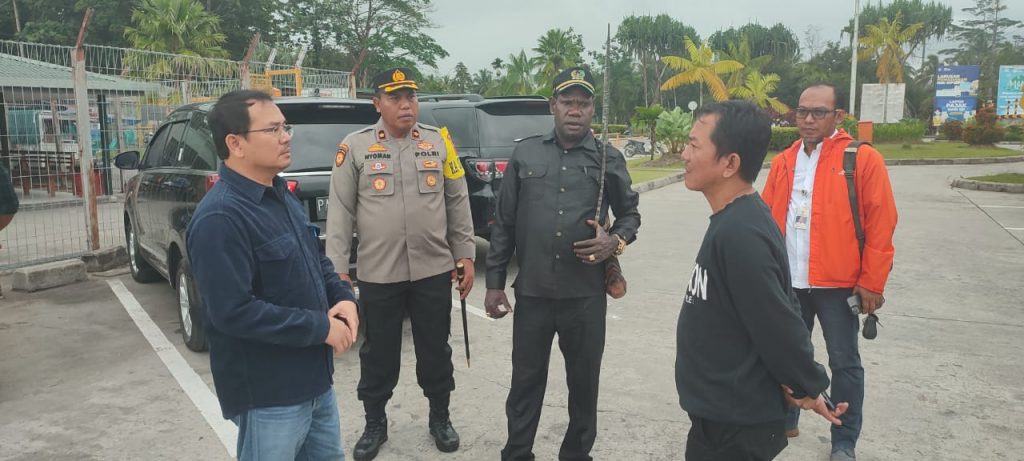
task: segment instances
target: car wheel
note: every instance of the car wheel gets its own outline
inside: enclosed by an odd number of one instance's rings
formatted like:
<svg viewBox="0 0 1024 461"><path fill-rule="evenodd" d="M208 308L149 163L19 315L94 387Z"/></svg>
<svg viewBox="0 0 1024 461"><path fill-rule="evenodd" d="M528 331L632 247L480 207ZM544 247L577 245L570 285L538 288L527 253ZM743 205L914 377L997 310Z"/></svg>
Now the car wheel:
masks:
<svg viewBox="0 0 1024 461"><path fill-rule="evenodd" d="M136 282L143 283L151 283L159 280L163 277L147 262L141 254L138 243L136 234L130 220L126 227L127 251L128 251L130 272L132 277Z"/></svg>
<svg viewBox="0 0 1024 461"><path fill-rule="evenodd" d="M207 344L202 322L202 303L194 283L194 278L187 260L183 259L177 272L176 289L178 297L178 313L184 342L190 350L200 352L207 349Z"/></svg>

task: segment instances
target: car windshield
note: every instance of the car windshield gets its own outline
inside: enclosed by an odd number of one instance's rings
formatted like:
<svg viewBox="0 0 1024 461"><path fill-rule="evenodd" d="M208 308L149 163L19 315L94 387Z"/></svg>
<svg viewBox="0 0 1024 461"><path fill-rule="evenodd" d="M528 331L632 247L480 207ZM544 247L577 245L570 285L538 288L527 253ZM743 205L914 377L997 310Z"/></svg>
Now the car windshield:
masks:
<svg viewBox="0 0 1024 461"><path fill-rule="evenodd" d="M513 101L487 104L480 106L479 123L479 129L482 148L495 147L507 147L514 146L516 140L525 137L550 132L553 128L553 119L546 101Z"/></svg>
<svg viewBox="0 0 1024 461"><path fill-rule="evenodd" d="M279 106L290 124L295 126L291 141L292 155L292 162L286 172L330 170L333 166L339 143L350 133L376 123L379 117L371 104L281 104Z"/></svg>

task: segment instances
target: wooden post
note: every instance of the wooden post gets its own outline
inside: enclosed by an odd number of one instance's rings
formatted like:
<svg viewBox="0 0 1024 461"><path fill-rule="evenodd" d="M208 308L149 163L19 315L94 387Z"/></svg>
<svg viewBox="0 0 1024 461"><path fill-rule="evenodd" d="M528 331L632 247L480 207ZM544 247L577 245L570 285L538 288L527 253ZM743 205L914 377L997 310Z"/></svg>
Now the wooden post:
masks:
<svg viewBox="0 0 1024 461"><path fill-rule="evenodd" d="M86 223L89 234L88 248L94 251L99 249L99 234L97 214L95 189L93 185L93 159L90 124L87 79L85 63L84 37L94 9L88 8L85 13L77 39L75 48L71 51L72 65L72 72L76 105L78 147L80 152L81 168L81 181L86 210Z"/></svg>

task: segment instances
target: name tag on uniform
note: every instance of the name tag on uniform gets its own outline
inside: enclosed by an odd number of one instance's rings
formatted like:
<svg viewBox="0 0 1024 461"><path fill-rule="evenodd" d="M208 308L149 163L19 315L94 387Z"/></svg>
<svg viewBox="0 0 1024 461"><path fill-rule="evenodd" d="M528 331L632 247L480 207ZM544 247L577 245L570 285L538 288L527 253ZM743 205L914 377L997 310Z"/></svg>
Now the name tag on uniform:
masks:
<svg viewBox="0 0 1024 461"><path fill-rule="evenodd" d="M809 210L807 206L798 207L794 223L794 228L803 230L808 228L809 218Z"/></svg>

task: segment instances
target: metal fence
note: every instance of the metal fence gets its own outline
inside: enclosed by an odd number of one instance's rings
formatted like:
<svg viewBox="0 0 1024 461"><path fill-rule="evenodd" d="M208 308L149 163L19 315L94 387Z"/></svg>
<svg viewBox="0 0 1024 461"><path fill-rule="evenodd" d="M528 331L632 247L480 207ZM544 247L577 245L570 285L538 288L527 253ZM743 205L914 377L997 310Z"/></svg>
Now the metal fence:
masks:
<svg viewBox="0 0 1024 461"><path fill-rule="evenodd" d="M224 93L244 87L263 90L276 96L347 96L349 89L349 73L273 63L276 51L267 47L258 48L251 63L90 45L84 45L86 95L83 103L76 99L72 65L73 47L0 40L0 162L11 175L22 206L13 222L0 233L0 270L79 256L86 252L124 244L123 201L125 186L133 172L113 168L113 158L120 152L135 150L141 153L163 119L176 107L193 102L212 101ZM91 182L97 203L95 217L97 231L89 231L88 196L82 182ZM82 153L87 144L95 165L91 180L83 181ZM89 129L79 130L79 120L88 120ZM80 106L88 114L87 118L78 113Z"/></svg>

